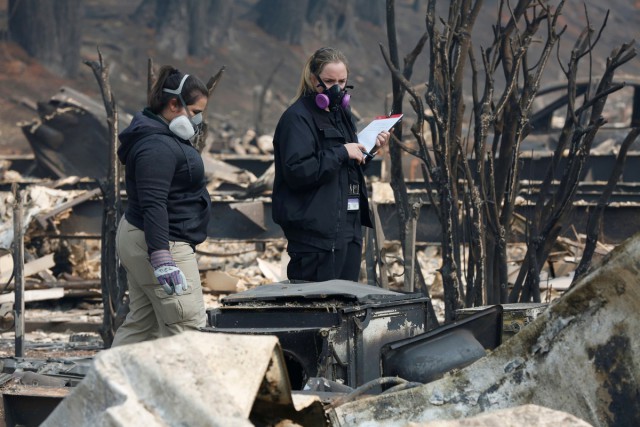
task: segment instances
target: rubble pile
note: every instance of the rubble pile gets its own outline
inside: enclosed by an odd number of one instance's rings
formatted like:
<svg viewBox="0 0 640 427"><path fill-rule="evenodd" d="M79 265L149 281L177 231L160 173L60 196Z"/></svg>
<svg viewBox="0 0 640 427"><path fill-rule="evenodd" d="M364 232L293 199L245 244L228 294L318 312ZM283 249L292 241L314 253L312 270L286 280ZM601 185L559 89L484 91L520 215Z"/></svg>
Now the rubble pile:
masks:
<svg viewBox="0 0 640 427"><path fill-rule="evenodd" d="M584 277L534 321L487 356L459 371L450 373L442 379L408 390L360 400L335 408L330 414L333 426L361 425L376 426L405 425L397 421L427 422L432 420L455 419L473 416L483 412L528 404L533 404L570 413L596 426L625 426L636 425L640 416L640 402L638 398L640 363L637 355L640 350L640 318L636 315L640 302L640 233L611 251L600 266Z"/></svg>
<svg viewBox="0 0 640 427"><path fill-rule="evenodd" d="M318 411L319 400L304 398L294 402L283 371L285 362L276 337L211 334L186 332L178 336L116 348L98 355L92 368L85 378L41 425L46 426L80 426L101 425L120 426L143 425L148 426L185 425L230 426L275 425L279 418L296 418L301 423L292 425L324 425L322 410Z"/></svg>
<svg viewBox="0 0 640 427"><path fill-rule="evenodd" d="M466 427L535 425L592 426L635 425L640 409L637 393L640 364L636 355L640 348L640 321L635 314L640 303L640 267L637 262L640 252L640 235L636 235L607 255L602 265L583 278L536 319L517 334L469 366L450 372L438 380L375 392L367 383L368 393L342 386L345 390L326 393L292 390L286 372L286 356L275 336L193 332L101 352L82 382L73 388L42 425L46 426L69 425L174 425L310 425L392 427L416 426Z"/></svg>

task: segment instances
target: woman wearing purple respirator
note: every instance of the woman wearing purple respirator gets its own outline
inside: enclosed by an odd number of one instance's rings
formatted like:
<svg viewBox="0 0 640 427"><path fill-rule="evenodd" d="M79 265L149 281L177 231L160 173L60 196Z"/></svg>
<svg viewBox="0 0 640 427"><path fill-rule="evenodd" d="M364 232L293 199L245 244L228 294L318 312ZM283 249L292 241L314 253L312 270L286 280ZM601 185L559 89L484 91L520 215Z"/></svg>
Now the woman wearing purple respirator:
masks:
<svg viewBox="0 0 640 427"><path fill-rule="evenodd" d="M348 68L346 57L337 49L326 47L318 50L308 59L302 72L300 85L294 103L282 114L274 133L275 178L273 192L273 220L281 226L288 241L288 251L291 259L287 268L288 278L293 281L322 281L336 279L357 281L360 271L362 244L362 225L372 227L366 187L362 169L366 161L365 147L358 143L356 129L350 107L350 96L347 92ZM387 144L390 136L385 130L379 134L376 141L377 148Z"/></svg>
<svg viewBox="0 0 640 427"><path fill-rule="evenodd" d="M206 316L198 267L195 255L195 246L205 240L211 202L206 186L203 161L192 144L200 129L209 94L205 85L193 75L184 74L170 66L163 66L149 96L148 107L135 115L130 125L120 133L119 159L125 166L126 189L128 198L127 209L118 227L116 244L120 260L127 272L130 303L130 311L114 337L113 346L128 344L176 334L206 326Z"/></svg>

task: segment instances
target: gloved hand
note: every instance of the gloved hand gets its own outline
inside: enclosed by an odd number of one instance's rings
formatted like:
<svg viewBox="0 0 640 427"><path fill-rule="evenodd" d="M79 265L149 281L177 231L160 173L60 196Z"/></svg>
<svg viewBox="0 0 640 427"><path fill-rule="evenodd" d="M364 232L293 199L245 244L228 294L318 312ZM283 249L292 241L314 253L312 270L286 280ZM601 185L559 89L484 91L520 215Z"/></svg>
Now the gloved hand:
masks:
<svg viewBox="0 0 640 427"><path fill-rule="evenodd" d="M180 295L187 291L188 285L185 275L176 265L169 250L157 250L150 254L150 262L154 270L154 274L168 295L177 294L175 295Z"/></svg>

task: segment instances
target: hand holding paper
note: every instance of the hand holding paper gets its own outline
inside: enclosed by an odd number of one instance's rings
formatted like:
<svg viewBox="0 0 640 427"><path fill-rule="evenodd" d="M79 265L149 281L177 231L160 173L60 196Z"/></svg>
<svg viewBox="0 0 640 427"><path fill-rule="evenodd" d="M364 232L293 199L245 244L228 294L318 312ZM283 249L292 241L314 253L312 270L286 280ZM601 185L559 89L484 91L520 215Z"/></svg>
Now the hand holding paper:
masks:
<svg viewBox="0 0 640 427"><path fill-rule="evenodd" d="M371 123L358 133L358 142L364 146L369 154L373 150L376 145L376 138L381 131L389 131L402 117L402 113L388 117L375 118Z"/></svg>

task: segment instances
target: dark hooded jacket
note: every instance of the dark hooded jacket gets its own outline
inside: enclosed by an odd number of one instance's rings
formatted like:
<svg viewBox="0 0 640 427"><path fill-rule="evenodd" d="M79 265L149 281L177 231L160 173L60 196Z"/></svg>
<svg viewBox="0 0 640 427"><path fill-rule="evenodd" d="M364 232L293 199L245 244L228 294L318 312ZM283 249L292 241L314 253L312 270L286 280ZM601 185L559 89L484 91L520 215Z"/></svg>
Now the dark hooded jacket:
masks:
<svg viewBox="0 0 640 427"><path fill-rule="evenodd" d="M169 241L180 241L195 245L205 240L210 213L211 200L207 190L203 161L196 149L188 141L180 139L169 130L168 125L156 115L147 109L135 115L130 125L118 135L121 143L118 152L118 157L125 166L126 188L128 199L125 217L134 226L144 231L149 253L162 249L169 249Z"/></svg>
<svg viewBox="0 0 640 427"><path fill-rule="evenodd" d="M306 96L299 99L284 112L275 130L274 141L275 180L272 196L274 221L281 226L289 242L298 242L325 250L337 249L345 241L341 238L347 212L349 173L349 156L343 144L357 141L356 131L350 112L342 109L330 112L321 109L316 106L312 96ZM372 226L364 177L361 166L354 166L360 188L360 223L365 226ZM341 129L336 119L340 120L346 129ZM339 119L333 116L341 113Z"/></svg>

